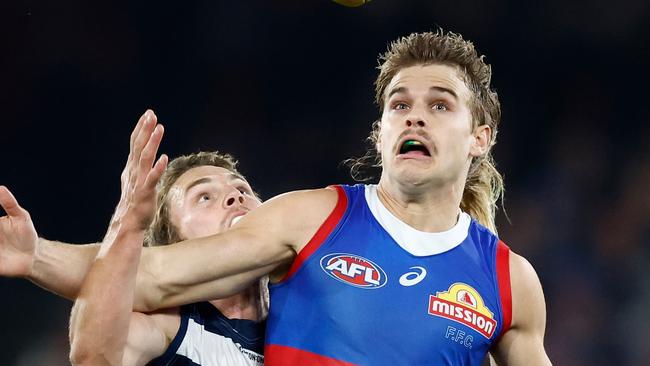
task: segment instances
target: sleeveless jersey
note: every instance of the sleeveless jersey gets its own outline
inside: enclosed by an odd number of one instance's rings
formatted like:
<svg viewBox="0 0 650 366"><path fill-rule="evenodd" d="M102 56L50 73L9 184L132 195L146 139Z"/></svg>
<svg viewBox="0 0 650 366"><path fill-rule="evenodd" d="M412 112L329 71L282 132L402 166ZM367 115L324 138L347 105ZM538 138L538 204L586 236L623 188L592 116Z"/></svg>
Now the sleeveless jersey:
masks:
<svg viewBox="0 0 650 366"><path fill-rule="evenodd" d="M208 302L202 302L184 306L180 308L181 324L178 332L163 355L151 361L148 365L153 366L262 366L264 361L263 348L265 323L242 319L230 319L224 316L218 309Z"/></svg>
<svg viewBox="0 0 650 366"><path fill-rule="evenodd" d="M309 242L297 256L284 279L270 287L271 305L268 319L265 354L267 366L308 365L312 366L389 365L481 365L489 349L510 325L511 309L508 247L491 232L462 212L455 227L444 233L429 233L417 231L394 216L379 202L375 186L334 186L338 193L337 206Z"/></svg>

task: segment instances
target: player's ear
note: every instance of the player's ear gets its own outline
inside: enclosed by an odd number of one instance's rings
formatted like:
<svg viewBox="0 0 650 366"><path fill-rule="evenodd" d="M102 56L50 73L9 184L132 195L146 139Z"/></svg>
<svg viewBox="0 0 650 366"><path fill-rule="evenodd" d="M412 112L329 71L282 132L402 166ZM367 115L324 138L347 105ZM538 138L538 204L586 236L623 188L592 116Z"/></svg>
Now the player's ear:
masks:
<svg viewBox="0 0 650 366"><path fill-rule="evenodd" d="M472 157L476 157L485 155L489 150L491 142L492 134L491 127L485 124L475 128L472 134L472 143L470 149L470 154Z"/></svg>
<svg viewBox="0 0 650 366"><path fill-rule="evenodd" d="M382 145L382 137L381 120L377 120L373 125L373 134L375 137L375 147L377 151L380 155L381 151Z"/></svg>

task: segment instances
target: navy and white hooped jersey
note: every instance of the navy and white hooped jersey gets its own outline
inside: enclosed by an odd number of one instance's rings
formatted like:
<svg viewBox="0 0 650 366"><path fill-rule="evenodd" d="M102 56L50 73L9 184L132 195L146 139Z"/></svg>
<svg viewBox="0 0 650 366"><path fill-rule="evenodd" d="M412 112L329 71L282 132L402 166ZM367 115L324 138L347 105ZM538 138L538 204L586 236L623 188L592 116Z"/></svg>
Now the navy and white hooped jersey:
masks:
<svg viewBox="0 0 650 366"><path fill-rule="evenodd" d="M270 288L271 304L267 327L265 354L267 366L308 365L312 366L391 365L480 365L491 347L510 324L511 310L508 247L491 232L462 212L454 228L442 233L429 233L418 231L396 218L379 200L374 185L335 186L339 197L336 207L306 246L301 250L284 279Z"/></svg>
<svg viewBox="0 0 650 366"><path fill-rule="evenodd" d="M163 355L151 361L148 366L262 366L264 362L263 352L265 323L242 319L230 319L224 316L218 309L208 302L203 302L182 306L180 311L181 319L180 329Z"/></svg>

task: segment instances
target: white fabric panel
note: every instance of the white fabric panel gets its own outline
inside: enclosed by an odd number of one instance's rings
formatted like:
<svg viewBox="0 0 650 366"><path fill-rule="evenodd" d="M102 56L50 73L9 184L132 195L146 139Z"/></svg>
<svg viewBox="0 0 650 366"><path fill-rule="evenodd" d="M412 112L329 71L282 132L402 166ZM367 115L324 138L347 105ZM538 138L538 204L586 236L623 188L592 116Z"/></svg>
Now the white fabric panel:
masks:
<svg viewBox="0 0 650 366"><path fill-rule="evenodd" d="M365 185L365 197L369 208L375 218L379 223L403 249L416 256L426 256L438 254L451 250L463 242L467 236L469 227L471 222L471 218L467 213L461 212L456 225L447 231L436 233L422 232L408 225L393 215L383 204L379 199L376 185Z"/></svg>
<svg viewBox="0 0 650 366"><path fill-rule="evenodd" d="M196 363L203 366L263 366L263 356L254 352L244 348L239 343L234 343L232 339L205 330L204 326L195 322L191 317L188 320L187 332L176 353L184 356Z"/></svg>

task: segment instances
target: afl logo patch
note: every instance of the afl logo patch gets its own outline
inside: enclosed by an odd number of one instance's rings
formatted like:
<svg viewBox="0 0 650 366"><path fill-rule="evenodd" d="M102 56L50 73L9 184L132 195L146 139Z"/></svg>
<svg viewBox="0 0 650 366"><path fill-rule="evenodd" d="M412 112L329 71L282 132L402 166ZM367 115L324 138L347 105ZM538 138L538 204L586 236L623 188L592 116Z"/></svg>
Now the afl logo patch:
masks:
<svg viewBox="0 0 650 366"><path fill-rule="evenodd" d="M383 269L371 261L365 258L356 255L343 253L332 253L321 258L320 263L321 268L330 276L335 279L349 285L360 288L369 289L376 289L385 285L387 281L387 276Z"/></svg>

